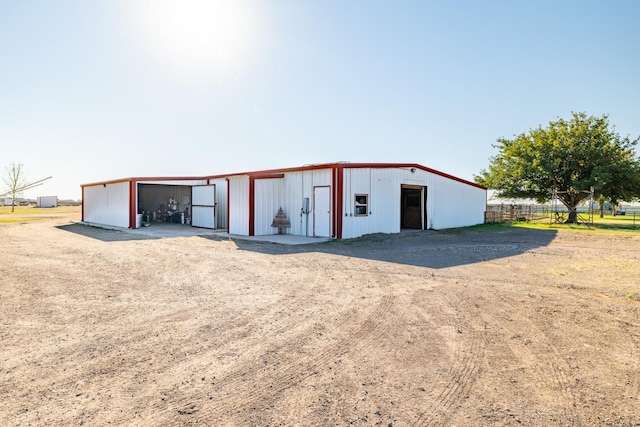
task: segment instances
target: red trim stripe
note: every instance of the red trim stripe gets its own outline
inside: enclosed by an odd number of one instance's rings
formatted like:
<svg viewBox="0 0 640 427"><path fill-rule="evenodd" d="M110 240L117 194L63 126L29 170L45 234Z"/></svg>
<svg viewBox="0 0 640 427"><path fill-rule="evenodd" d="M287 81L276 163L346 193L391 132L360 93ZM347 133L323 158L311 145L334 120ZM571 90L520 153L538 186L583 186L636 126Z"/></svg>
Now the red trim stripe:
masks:
<svg viewBox="0 0 640 427"><path fill-rule="evenodd" d="M322 164L288 168L264 170L260 171L236 173L213 176L209 178L220 178L233 176L269 174L301 171L336 168L340 169L355 168L405 168L410 169L415 168L469 185L486 190L488 188L474 182L470 181L415 163L351 163L346 162L342 163L334 163Z"/></svg>
<svg viewBox="0 0 640 427"><path fill-rule="evenodd" d="M249 236L254 236L255 230L255 179L250 176L249 179Z"/></svg>
<svg viewBox="0 0 640 427"><path fill-rule="evenodd" d="M269 173L270 174L252 174L250 175L252 179L280 179L285 177L284 173L273 174Z"/></svg>
<svg viewBox="0 0 640 427"><path fill-rule="evenodd" d="M208 177L128 177L130 178L125 178L89 183L85 184L81 184L81 187L97 186L105 184L111 184L125 182L135 181L139 182L148 181L192 181L197 180L206 181Z"/></svg>

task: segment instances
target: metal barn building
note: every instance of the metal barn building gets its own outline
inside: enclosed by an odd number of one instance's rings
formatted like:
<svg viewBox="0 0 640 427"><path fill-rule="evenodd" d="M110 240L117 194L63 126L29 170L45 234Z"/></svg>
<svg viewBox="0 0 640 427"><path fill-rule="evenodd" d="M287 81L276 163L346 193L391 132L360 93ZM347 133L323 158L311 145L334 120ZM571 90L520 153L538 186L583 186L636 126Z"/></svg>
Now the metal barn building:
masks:
<svg viewBox="0 0 640 427"><path fill-rule="evenodd" d="M186 220L180 215L180 221L188 222L193 226L213 229L226 227L226 196L227 184L224 178L219 179L203 177L166 177L164 178L128 178L82 185L82 221L91 224L127 228L140 228L143 222L177 222L176 214L185 214Z"/></svg>
<svg viewBox="0 0 640 427"><path fill-rule="evenodd" d="M346 163L332 163L298 167L204 177L160 178L132 178L83 185L83 221L94 224L136 228L149 221L166 221L167 204L170 212L178 213L181 220L175 221L175 214L171 215L171 222L185 222L183 213L186 213L186 223L198 227L228 230L229 234L249 236L271 235L280 232L291 235L342 238L351 238L373 233L397 233L404 229L440 229L476 225L484 222L487 196L486 187L416 164ZM282 227L276 228L276 216L287 223Z"/></svg>

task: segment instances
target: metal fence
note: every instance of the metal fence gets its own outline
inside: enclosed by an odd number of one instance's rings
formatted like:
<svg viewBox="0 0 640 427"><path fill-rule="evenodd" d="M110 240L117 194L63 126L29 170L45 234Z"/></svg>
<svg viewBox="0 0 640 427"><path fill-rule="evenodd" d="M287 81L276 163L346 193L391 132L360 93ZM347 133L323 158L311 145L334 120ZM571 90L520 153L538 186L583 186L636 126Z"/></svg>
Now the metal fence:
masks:
<svg viewBox="0 0 640 427"><path fill-rule="evenodd" d="M541 205L508 204L507 204L501 204L497 205L487 205L487 209L485 213L485 222L489 223L494 222L507 222L528 221L549 218L550 212L549 206Z"/></svg>
<svg viewBox="0 0 640 427"><path fill-rule="evenodd" d="M493 204L488 206L485 215L485 223L537 221L564 222L568 215L568 211L565 206L553 207L549 205L527 204ZM640 226L640 207L633 206L620 209L616 212L614 216L625 216L627 220L626 225L635 228ZM593 209L591 212L588 207L578 207L577 210L579 222L586 222L585 218L589 216L594 217L600 214L599 209ZM611 215L611 211L604 211L605 215Z"/></svg>

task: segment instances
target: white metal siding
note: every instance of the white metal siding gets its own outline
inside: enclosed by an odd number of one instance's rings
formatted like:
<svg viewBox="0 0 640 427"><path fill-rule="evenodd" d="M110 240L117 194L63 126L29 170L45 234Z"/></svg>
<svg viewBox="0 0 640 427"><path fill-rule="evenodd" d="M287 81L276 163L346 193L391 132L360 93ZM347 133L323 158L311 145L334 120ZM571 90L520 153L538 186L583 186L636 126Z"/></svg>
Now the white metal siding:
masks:
<svg viewBox="0 0 640 427"><path fill-rule="evenodd" d="M269 235L277 233L277 229L270 227L280 207L282 207L286 216L291 219L291 211L283 206L284 179L278 178L275 179L258 179L254 181L255 198L254 227L254 233L256 236L261 235ZM284 229L283 232L289 235L290 229Z"/></svg>
<svg viewBox="0 0 640 427"><path fill-rule="evenodd" d="M388 168L375 169L369 168L344 169L343 194L343 238L351 238L373 233L396 233L400 231L400 197L401 181L403 173L401 170ZM355 194L368 194L368 216L354 216Z"/></svg>
<svg viewBox="0 0 640 427"><path fill-rule="evenodd" d="M215 185L209 185L205 186L196 186L192 187L192 199L191 204L194 205L215 206Z"/></svg>
<svg viewBox="0 0 640 427"><path fill-rule="evenodd" d="M201 206L192 206L191 221L192 226L195 227L214 229L216 228L215 213L215 209L213 206L209 207Z"/></svg>
<svg viewBox="0 0 640 427"><path fill-rule="evenodd" d="M37 198L37 207L45 208L56 207L57 205L57 196L40 196L38 197Z"/></svg>
<svg viewBox="0 0 640 427"><path fill-rule="evenodd" d="M312 177L311 171L292 172L286 173L283 182L282 206L291 224L291 228L287 230L287 234L306 236L306 215L300 215L303 204L303 197L311 197L311 189L310 184Z"/></svg>
<svg viewBox="0 0 640 427"><path fill-rule="evenodd" d="M129 181L123 182L84 187L84 197L83 201L84 217L84 221L95 224L120 227L129 227Z"/></svg>
<svg viewBox="0 0 640 427"><path fill-rule="evenodd" d="M443 177L436 175L433 177L434 185L429 188L428 203L430 210L428 214L428 228L441 229L468 226L484 223L484 215L486 208L486 191L480 188L476 187Z"/></svg>
<svg viewBox="0 0 640 427"><path fill-rule="evenodd" d="M304 197L310 199L310 211L313 212L313 186L331 186L332 182L331 169L301 171L286 172L284 178L264 179L255 179L254 184L254 235L267 235L277 233L277 229L272 228L271 224L279 208L282 207L291 224L291 228L286 230L287 234L306 236L311 236L313 232L313 223L312 212L307 215L300 215ZM248 235L249 207L249 179L247 175L240 177L230 177L228 184L229 217L227 225L230 234ZM218 191L218 207L223 199ZM218 209L217 213L222 213L222 209ZM217 190L221 187L217 186Z"/></svg>
<svg viewBox="0 0 640 427"><path fill-rule="evenodd" d="M192 199L191 204L192 220L191 224L196 227L215 229L216 227L215 214L216 209L215 204L215 195L216 189L215 185L209 185L205 186L192 186Z"/></svg>
<svg viewBox="0 0 640 427"><path fill-rule="evenodd" d="M228 182L229 186L229 210L228 233L247 236L249 233L249 176L242 176L240 177L231 177Z"/></svg>
<svg viewBox="0 0 640 427"><path fill-rule="evenodd" d="M223 178L218 179L212 179L208 183L216 186L215 196L216 210L215 214L216 220L216 228L221 229L227 229L227 181Z"/></svg>
<svg viewBox="0 0 640 427"><path fill-rule="evenodd" d="M332 169L322 169L318 170L312 170L292 172L287 172L284 178L282 202L282 206L291 223L291 227L288 232L289 234L303 236L313 236L313 213L314 209L313 202L313 188L320 186L332 186ZM304 198L309 198L309 213L305 214L301 212ZM333 188L330 193L333 194Z"/></svg>

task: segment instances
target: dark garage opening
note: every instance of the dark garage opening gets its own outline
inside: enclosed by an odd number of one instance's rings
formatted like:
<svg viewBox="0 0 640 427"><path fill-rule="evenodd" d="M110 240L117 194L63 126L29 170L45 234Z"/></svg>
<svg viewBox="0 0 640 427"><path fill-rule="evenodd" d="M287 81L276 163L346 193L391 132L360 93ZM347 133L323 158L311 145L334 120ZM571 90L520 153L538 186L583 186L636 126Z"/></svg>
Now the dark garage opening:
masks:
<svg viewBox="0 0 640 427"><path fill-rule="evenodd" d="M426 215L422 215L426 210L426 187L414 186L403 186L401 190L401 229L416 229L421 230L425 228L423 222L423 216L426 223Z"/></svg>

